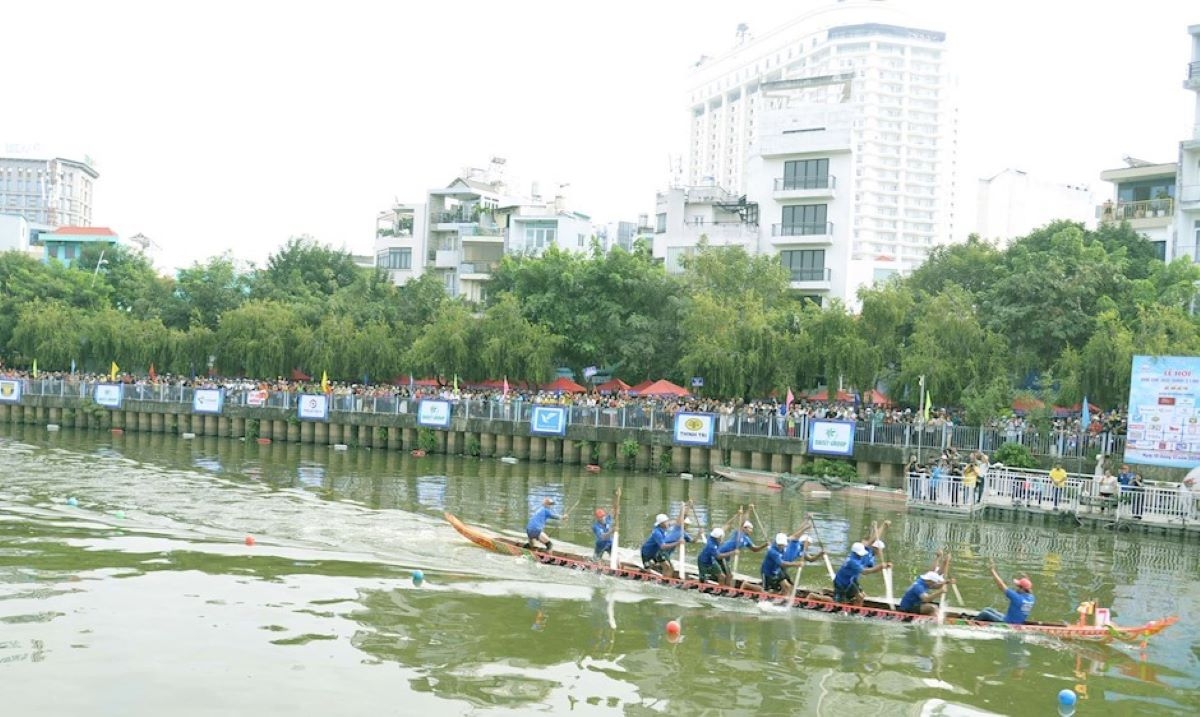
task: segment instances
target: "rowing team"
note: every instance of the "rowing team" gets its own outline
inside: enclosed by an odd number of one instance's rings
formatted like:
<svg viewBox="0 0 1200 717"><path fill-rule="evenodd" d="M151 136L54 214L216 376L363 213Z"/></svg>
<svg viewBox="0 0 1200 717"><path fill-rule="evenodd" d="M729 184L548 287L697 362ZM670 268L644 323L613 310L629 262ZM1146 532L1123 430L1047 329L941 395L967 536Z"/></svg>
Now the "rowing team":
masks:
<svg viewBox="0 0 1200 717"><path fill-rule="evenodd" d="M723 527L713 527L697 559L699 580L729 586L734 584L734 572L730 562L743 548L755 553L766 551L760 567L761 590L768 593L795 594L794 580L787 569L797 568L796 580L804 563L824 559L833 583L833 601L858 606L863 605L865 594L860 584L860 576L885 571L889 579L892 564L884 560L884 534L891 522L873 523L867 537L851 545L850 553L835 574L824 549L810 550L816 531L810 515L801 528L790 534L780 532L772 540L756 544L753 539L754 527L745 510L740 509ZM676 522L660 512L655 518L655 525L640 551L644 569L674 578L677 572L672 562L677 547L697 540L687 529L694 523L687 515L689 506L685 504ZM956 580L949 577L951 554L938 549L928 570L915 580L900 600L898 610L915 614L933 615L938 611L937 603ZM989 563L992 579L1009 601L1008 611L1003 615L991 608L981 611L973 619L1014 624L1024 624L1034 605L1031 582L1024 574L1015 578L1011 588L999 577L994 564ZM597 508L592 529L595 539L593 559L599 560L607 553L612 554L615 520L602 508ZM551 550L550 542L544 531L547 520L561 518L550 510L554 500L547 498L527 526L528 548L537 540ZM739 586L746 590L758 590L752 583L744 582ZM738 526L727 540L726 533L734 525ZM810 598L823 599L819 593L809 593ZM891 594L890 578L887 582L889 598Z"/></svg>

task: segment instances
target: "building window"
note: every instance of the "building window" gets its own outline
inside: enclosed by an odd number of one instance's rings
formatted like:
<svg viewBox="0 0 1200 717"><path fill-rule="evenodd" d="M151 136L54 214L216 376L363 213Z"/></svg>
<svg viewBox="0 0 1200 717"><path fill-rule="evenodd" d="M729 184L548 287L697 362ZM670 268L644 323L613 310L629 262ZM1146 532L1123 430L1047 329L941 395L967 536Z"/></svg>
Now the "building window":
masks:
<svg viewBox="0 0 1200 717"><path fill-rule="evenodd" d="M781 189L785 190L798 189L810 189L825 188L829 186L829 159L811 159L805 160L786 161L784 165L784 175Z"/></svg>
<svg viewBox="0 0 1200 717"><path fill-rule="evenodd" d="M377 267L390 270L403 269L412 269L412 248L394 248L381 252L379 252L376 257Z"/></svg>
<svg viewBox="0 0 1200 717"><path fill-rule="evenodd" d="M826 252L822 249L814 250L786 250L780 252L781 263L790 274L790 281L821 281L825 279L826 273L824 260Z"/></svg>
<svg viewBox="0 0 1200 717"><path fill-rule="evenodd" d="M667 213L660 213L656 215L656 226L655 233L665 233L667 229L666 227L667 223Z"/></svg>
<svg viewBox="0 0 1200 717"><path fill-rule="evenodd" d="M696 251L696 247L667 247L665 271L670 274L678 274L683 272L683 268L680 261L684 257L694 256Z"/></svg>
<svg viewBox="0 0 1200 717"><path fill-rule="evenodd" d="M782 221L779 236L787 236L821 235L828 232L827 217L827 204L807 205L786 206L782 207Z"/></svg>

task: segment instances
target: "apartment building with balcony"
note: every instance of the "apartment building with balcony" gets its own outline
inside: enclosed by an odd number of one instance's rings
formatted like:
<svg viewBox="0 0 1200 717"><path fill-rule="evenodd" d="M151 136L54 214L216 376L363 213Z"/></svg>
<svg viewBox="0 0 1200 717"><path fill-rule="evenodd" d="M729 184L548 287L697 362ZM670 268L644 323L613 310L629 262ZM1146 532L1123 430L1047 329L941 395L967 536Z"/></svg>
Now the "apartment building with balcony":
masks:
<svg viewBox="0 0 1200 717"><path fill-rule="evenodd" d="M436 272L448 295L478 302L485 300L485 286L506 253L538 255L551 245L570 251L588 251L594 231L589 216L568 209L564 188L561 184L552 200L544 200L535 183L527 196L514 193L503 177L503 159L495 158L487 169L468 168L446 186L428 190L425 203L399 204L376 217L375 266L386 271L397 286L428 272Z"/></svg>
<svg viewBox="0 0 1200 717"><path fill-rule="evenodd" d="M1101 179L1114 184L1114 196L1098 207L1097 214L1101 223L1115 223L1128 222L1132 228L1154 244L1158 258L1169 262L1176 257L1175 226L1175 196L1179 165L1175 163L1154 163L1126 156L1126 167L1101 171Z"/></svg>
<svg viewBox="0 0 1200 717"><path fill-rule="evenodd" d="M854 307L858 287L917 268L934 247L956 240L957 106L945 33L925 28L888 1L851 0L821 5L756 39L740 27L736 46L726 54L697 62L688 98L691 118L687 186L716 188L757 208L761 224L755 245L759 252L777 252L796 276L822 278L794 282L798 291L823 299L837 297ZM686 234L670 210L662 227L662 208L671 204L661 200L654 252L672 269L669 253L687 253ZM748 229L723 228L727 243L741 240ZM695 225L691 207L682 214Z"/></svg>
<svg viewBox="0 0 1200 717"><path fill-rule="evenodd" d="M1180 143L1175 201L1175 219L1176 255L1190 255L1194 261L1200 260L1200 24L1188 27L1191 43L1191 57L1182 87L1194 94L1193 135Z"/></svg>

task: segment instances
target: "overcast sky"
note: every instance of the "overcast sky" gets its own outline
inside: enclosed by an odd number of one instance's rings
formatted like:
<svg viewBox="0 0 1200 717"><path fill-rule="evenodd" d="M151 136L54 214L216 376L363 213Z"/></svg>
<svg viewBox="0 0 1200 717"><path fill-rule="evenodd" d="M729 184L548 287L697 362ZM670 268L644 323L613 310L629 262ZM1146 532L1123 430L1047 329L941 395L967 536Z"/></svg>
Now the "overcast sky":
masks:
<svg viewBox="0 0 1200 717"><path fill-rule="evenodd" d="M449 183L463 166L483 166L492 155L506 157L509 174L549 186L568 181L573 207L605 222L653 212L654 192L667 184L668 156L687 147L687 72L698 56L728 50L740 21L761 33L795 16L811 3L721 0L459 2L112 2L46 0L6 4L3 14L4 109L0 114L0 144L39 144L89 153L101 175L95 194L94 224L111 226L125 237L141 232L160 244L159 265L181 267L230 250L239 258L260 264L290 236L308 233L325 243L357 253L371 253L375 215L395 200L422 202L425 189ZM910 0L929 28L948 32L960 88L960 163L972 212L975 179L1011 167L1107 192L1097 175L1129 155L1156 161L1176 161L1178 141L1191 133L1194 96L1181 88L1191 53L1187 25L1200 23L1200 3L1190 0L1149 1L1104 8L1092 0Z"/></svg>

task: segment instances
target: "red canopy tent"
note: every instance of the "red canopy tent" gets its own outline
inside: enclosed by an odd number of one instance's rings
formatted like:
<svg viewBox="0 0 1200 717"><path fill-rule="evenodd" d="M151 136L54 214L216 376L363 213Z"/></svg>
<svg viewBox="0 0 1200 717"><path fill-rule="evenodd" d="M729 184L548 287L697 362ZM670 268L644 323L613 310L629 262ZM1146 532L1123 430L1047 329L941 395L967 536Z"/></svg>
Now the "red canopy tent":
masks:
<svg viewBox="0 0 1200 717"><path fill-rule="evenodd" d="M540 390L548 392L573 393L585 393L587 389L568 378L563 377L559 377L552 382L541 386Z"/></svg>
<svg viewBox="0 0 1200 717"><path fill-rule="evenodd" d="M690 395L687 390L664 379L660 379L635 392L643 396L666 396L685 397Z"/></svg>
<svg viewBox="0 0 1200 717"><path fill-rule="evenodd" d="M873 389L862 396L863 402L873 404L879 406L892 406L893 404L886 396L879 391Z"/></svg>
<svg viewBox="0 0 1200 717"><path fill-rule="evenodd" d="M855 400L852 393L848 391L842 390L837 391L833 399L829 399L829 392L827 388L824 388L812 393L807 396L810 400L826 402L829 401L851 403Z"/></svg>
<svg viewBox="0 0 1200 717"><path fill-rule="evenodd" d="M637 394L646 388L650 386L655 382L651 380L646 380L634 386L629 389L630 393Z"/></svg>
<svg viewBox="0 0 1200 717"><path fill-rule="evenodd" d="M1013 401L1011 405L1014 412L1020 413L1024 413L1032 410L1044 408L1045 404L1041 400L1031 396L1018 396Z"/></svg>
<svg viewBox="0 0 1200 717"><path fill-rule="evenodd" d="M603 393L610 393L630 390L631 387L623 381L618 378L614 378L595 387L597 391Z"/></svg>
<svg viewBox="0 0 1200 717"><path fill-rule="evenodd" d="M297 381L310 381L311 377L298 368L293 368L291 372L291 379Z"/></svg>

